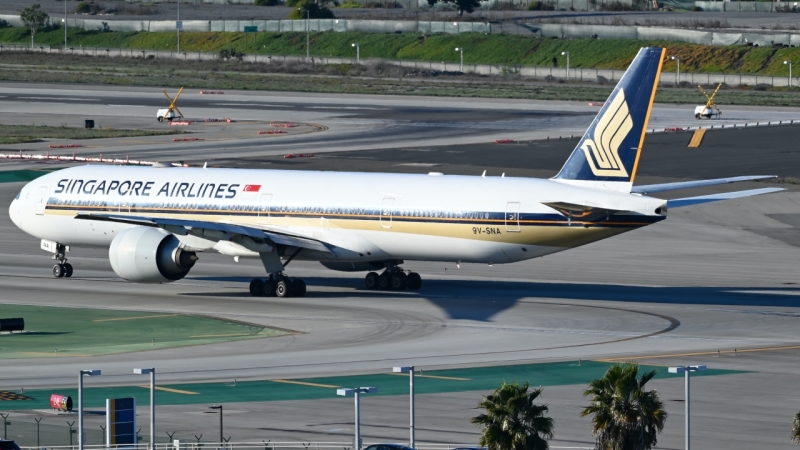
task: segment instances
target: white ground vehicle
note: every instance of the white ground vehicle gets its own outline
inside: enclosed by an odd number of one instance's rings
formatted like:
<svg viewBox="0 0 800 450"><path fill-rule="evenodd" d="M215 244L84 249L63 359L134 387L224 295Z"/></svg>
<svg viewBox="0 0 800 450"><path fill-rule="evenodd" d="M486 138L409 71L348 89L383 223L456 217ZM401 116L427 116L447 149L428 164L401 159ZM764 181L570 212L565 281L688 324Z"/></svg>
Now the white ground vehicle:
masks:
<svg viewBox="0 0 800 450"><path fill-rule="evenodd" d="M163 88L162 91L166 97L170 100L170 104L168 108L162 108L157 111L157 120L162 123L165 120L170 122L175 119L184 117L180 110L177 108L176 103L183 90L182 86L174 99L169 96Z"/></svg>

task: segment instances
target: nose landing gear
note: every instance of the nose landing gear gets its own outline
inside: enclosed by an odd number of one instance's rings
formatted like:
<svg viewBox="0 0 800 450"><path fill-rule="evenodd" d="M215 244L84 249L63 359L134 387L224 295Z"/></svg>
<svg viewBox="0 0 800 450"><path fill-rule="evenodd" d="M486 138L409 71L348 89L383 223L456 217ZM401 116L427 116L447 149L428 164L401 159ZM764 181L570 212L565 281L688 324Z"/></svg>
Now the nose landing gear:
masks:
<svg viewBox="0 0 800 450"><path fill-rule="evenodd" d="M73 266L67 262L66 253L69 248L62 244L54 243L56 245L45 245L43 240L42 248L50 249L53 246L52 251L56 254L51 258L59 262L53 266L52 273L55 278L71 277L73 273Z"/></svg>

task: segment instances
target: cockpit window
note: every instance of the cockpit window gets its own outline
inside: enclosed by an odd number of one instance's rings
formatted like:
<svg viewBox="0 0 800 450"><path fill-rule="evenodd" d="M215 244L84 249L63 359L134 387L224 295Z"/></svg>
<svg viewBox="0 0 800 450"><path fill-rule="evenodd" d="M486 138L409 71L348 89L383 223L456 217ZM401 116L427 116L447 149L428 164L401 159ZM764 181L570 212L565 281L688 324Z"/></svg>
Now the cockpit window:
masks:
<svg viewBox="0 0 800 450"><path fill-rule="evenodd" d="M17 200L19 200L21 196L21 192L23 191L20 191L15 198Z"/></svg>

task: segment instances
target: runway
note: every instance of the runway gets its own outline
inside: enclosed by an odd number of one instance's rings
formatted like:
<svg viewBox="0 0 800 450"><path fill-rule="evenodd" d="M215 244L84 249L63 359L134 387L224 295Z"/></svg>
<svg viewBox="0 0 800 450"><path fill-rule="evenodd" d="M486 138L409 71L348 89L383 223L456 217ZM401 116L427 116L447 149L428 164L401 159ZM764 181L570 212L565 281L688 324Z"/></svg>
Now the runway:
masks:
<svg viewBox="0 0 800 450"><path fill-rule="evenodd" d="M204 254L186 279L167 285L136 285L119 280L110 269L106 250L75 248L69 255L76 272L73 279L52 279L49 255L39 250L39 242L15 228L5 213L0 216L0 304L48 305L210 315L298 331L290 336L89 358L36 358L0 367L0 385L13 389L72 386L76 372L89 366L103 369L103 376L92 380L92 386L142 383L130 373L133 366L157 367L161 383L302 378L387 372L394 365L414 365L427 370L555 361L631 359L658 365L697 362L748 373L705 378L698 383L696 445L713 448L723 437L728 448L790 448L781 425L797 403L796 382L800 311L798 225L800 194L792 183L788 192L672 210L666 222L567 252L517 264L489 266L407 262L404 267L421 273L425 284L419 293L363 291L363 275L332 272L315 263L293 262L289 274L305 278L310 294L300 299L253 298L245 291L250 278L262 275L263 267L253 261ZM243 120L286 120L323 125L329 130L253 144L248 139L175 149L152 143L129 145L122 140L102 144L104 156L134 150L153 158L184 158L216 165L351 170L469 173L552 176L576 143L566 138L507 147L490 144L493 135L532 139L550 133L580 133L596 110L577 104L438 99L434 109L428 99L291 95L275 109L214 107L213 100L188 96L184 112L202 117L231 115ZM688 133L653 135L642 159L643 181L773 173L788 179L800 176L793 148L796 126L779 127L711 132L701 149L685 149ZM241 413L231 426L236 439L346 440L352 431L349 400L236 403ZM101 96L140 112L123 121L159 126L151 117L160 96L132 88L115 88L115 93L57 87L76 100L37 104L20 97L36 89L55 100L54 88L0 85L0 118L6 123L81 123L86 114L106 111ZM484 391L420 395L423 420L419 440L444 443L475 442L478 430L467 422ZM579 419L582 386L547 387L545 397L559 426L554 448L592 446L587 419ZM378 397L364 402L367 440L405 440L405 397ZM682 437L682 380L654 381L666 399L671 418L659 446L679 449ZM214 421L186 406L163 406L163 429L181 430L186 440ZM324 158L288 161L275 156L299 146L321 153ZM225 102L277 101L278 94L225 94ZM658 106L653 121L677 120L686 107ZM730 111L731 121L751 121L765 111L751 107ZM0 204L8 205L22 184L0 183ZM55 167L33 163L0 162L4 169ZM790 109L768 113L776 120L791 120L800 114ZM719 190L765 186L755 182ZM759 421L752 421L749 407L758 408ZM32 151L37 144L28 144L10 147ZM684 192L688 196L710 191Z"/></svg>

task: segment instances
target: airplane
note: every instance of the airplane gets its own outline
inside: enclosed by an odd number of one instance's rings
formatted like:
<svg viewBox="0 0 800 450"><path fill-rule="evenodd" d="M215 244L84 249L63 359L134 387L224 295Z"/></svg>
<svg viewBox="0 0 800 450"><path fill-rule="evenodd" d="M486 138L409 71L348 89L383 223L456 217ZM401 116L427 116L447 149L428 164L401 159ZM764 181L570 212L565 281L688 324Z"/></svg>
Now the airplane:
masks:
<svg viewBox="0 0 800 450"><path fill-rule="evenodd" d="M558 174L550 179L445 175L440 173L414 174L358 173L211 168L147 167L92 165L72 167L50 173L26 184L9 207L10 218L22 231L41 239L41 248L55 254L54 277L72 277L73 269L65 257L71 246L107 246L112 270L124 280L142 283L165 283L185 278L203 252L217 252L228 256L260 258L268 277L252 279L248 288L253 296L305 296L305 281L286 275L286 268L294 259L317 261L331 270L366 272L366 289L419 290L423 282L419 274L402 268L403 261L431 261L492 264L513 263L567 250L662 221L670 208L782 191L778 188L764 188L666 201L649 195L660 192L772 177L750 176L638 186L634 183L665 52L664 48L642 48Z"/></svg>

